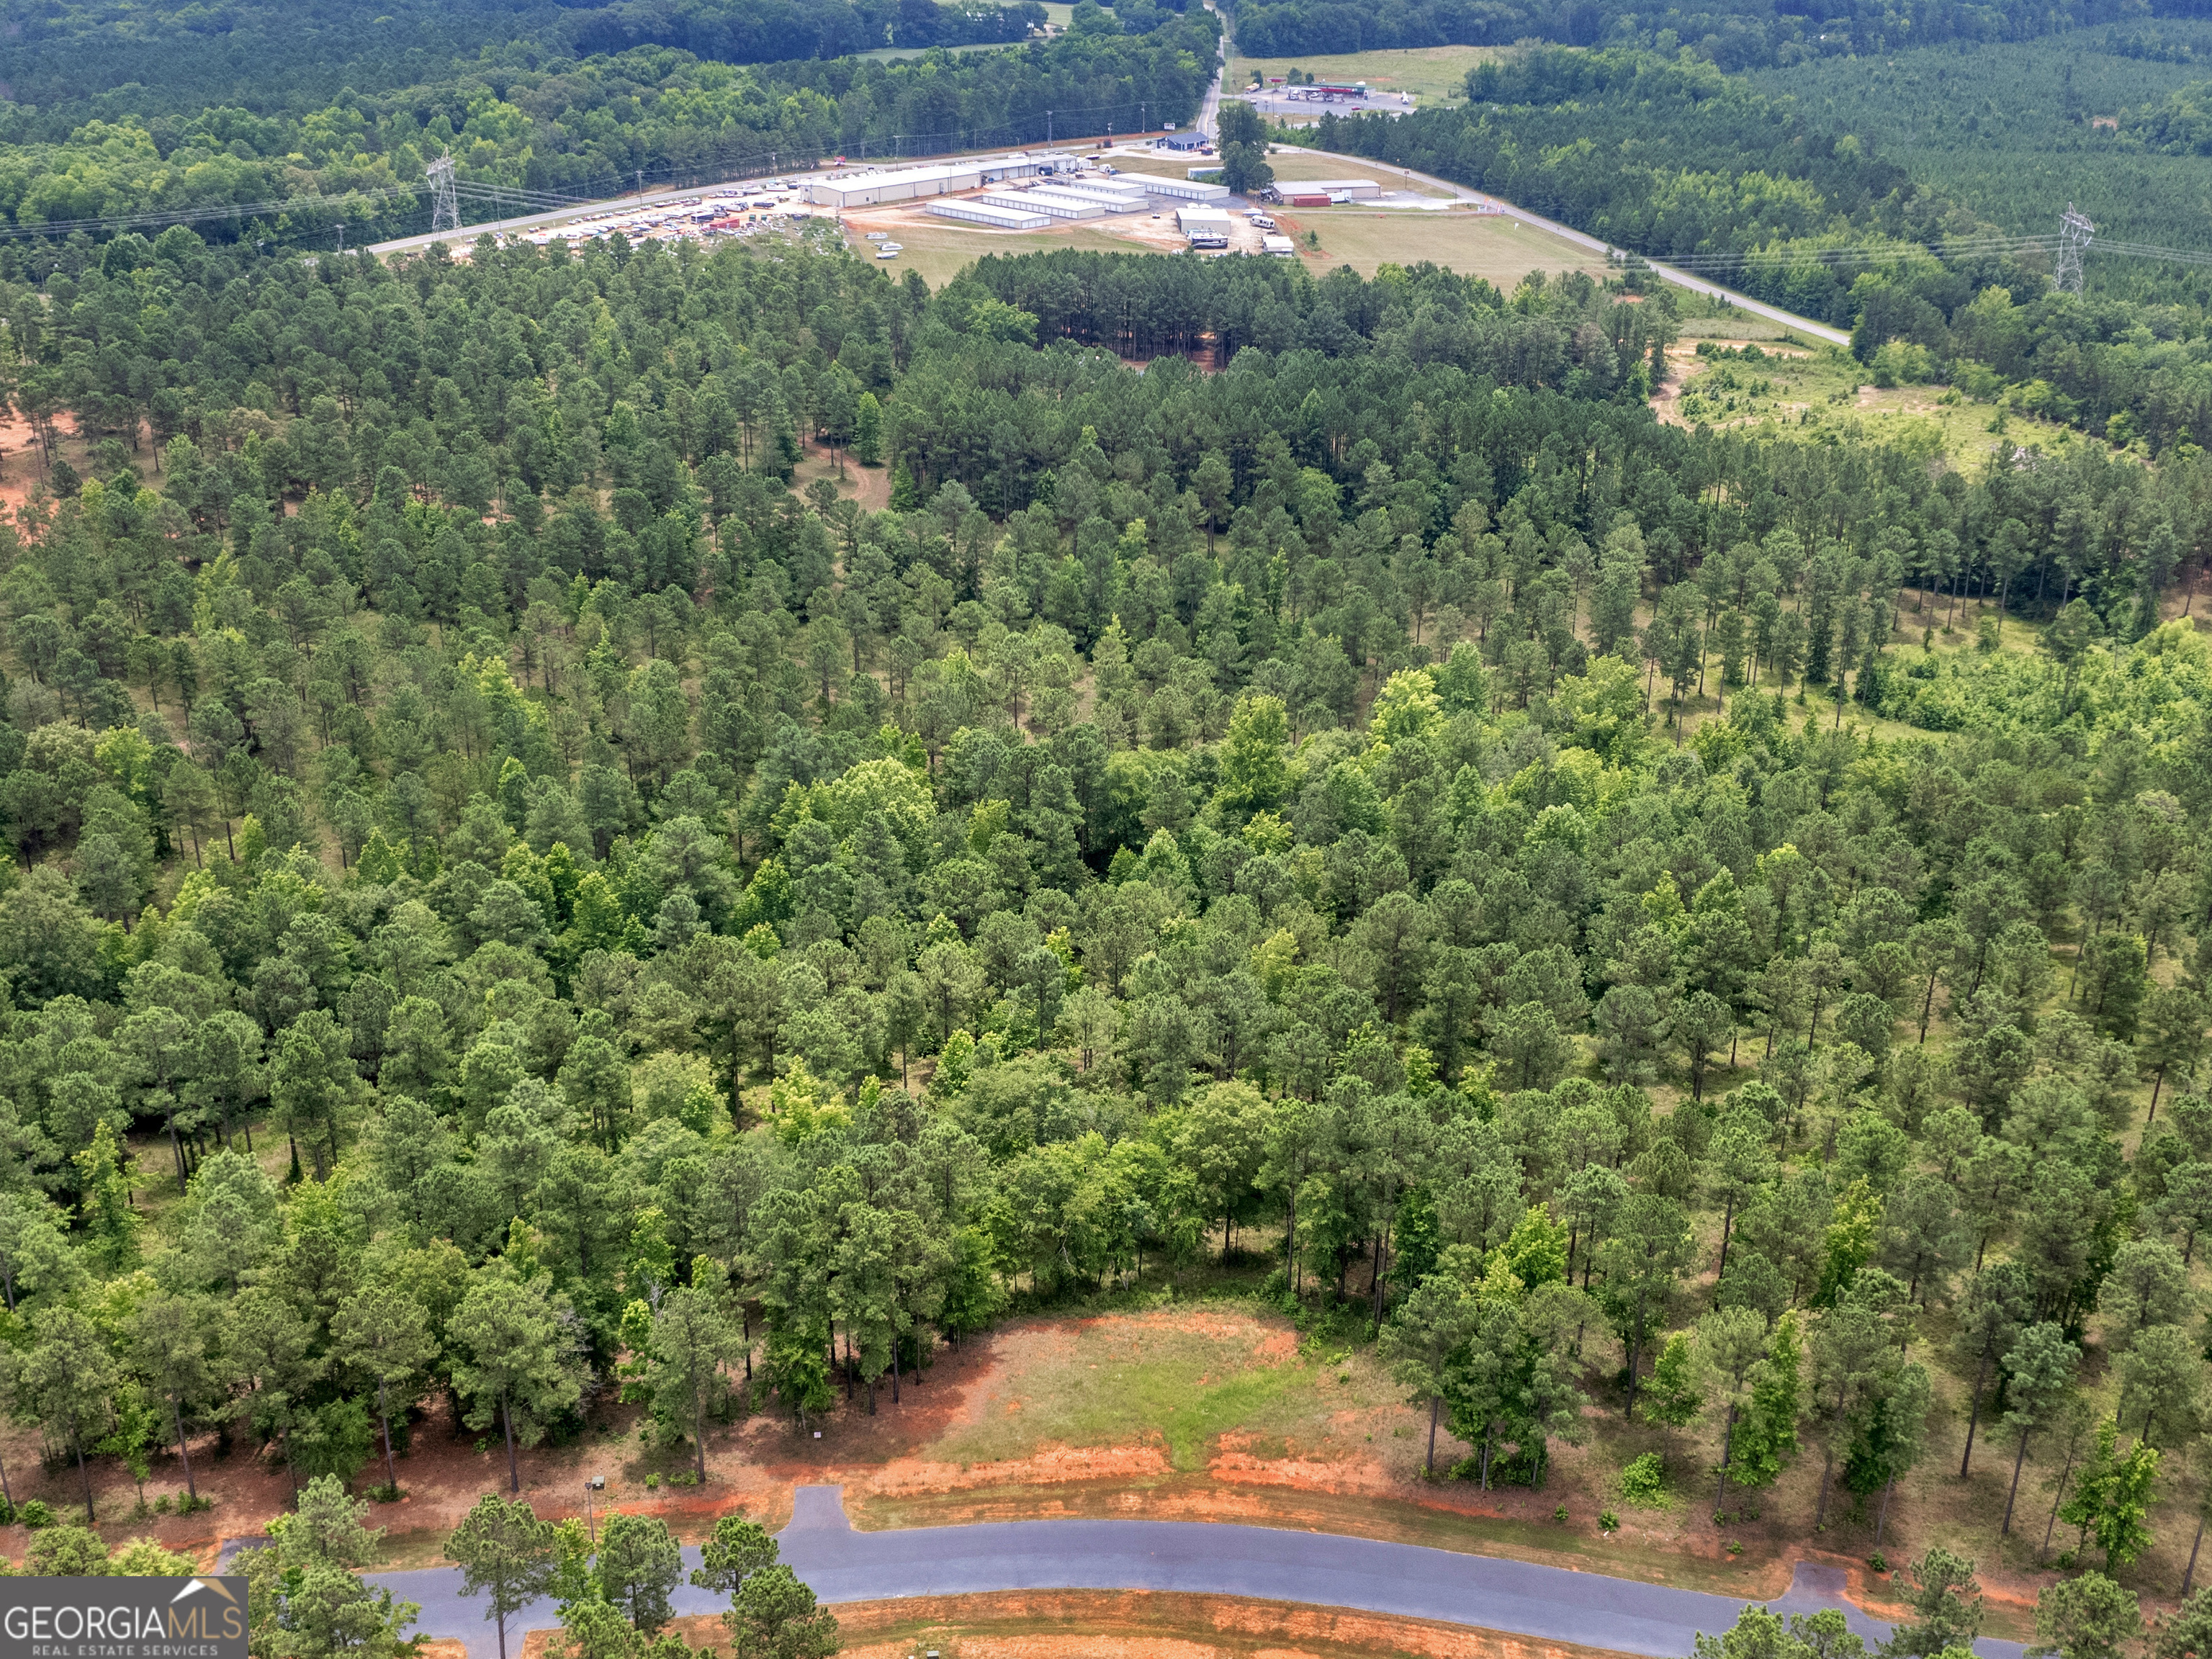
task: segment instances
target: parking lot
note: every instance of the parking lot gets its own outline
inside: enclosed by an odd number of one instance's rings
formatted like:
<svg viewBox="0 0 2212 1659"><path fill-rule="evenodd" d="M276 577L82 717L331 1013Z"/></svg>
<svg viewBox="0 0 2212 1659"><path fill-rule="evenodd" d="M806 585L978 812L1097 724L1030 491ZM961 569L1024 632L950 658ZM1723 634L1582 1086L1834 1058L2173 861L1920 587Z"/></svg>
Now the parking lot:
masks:
<svg viewBox="0 0 2212 1659"><path fill-rule="evenodd" d="M1260 113L1272 119L1317 118L1324 113L1350 114L1361 113L1405 114L1413 107L1413 94L1370 88L1359 96L1340 95L1320 97L1317 88L1279 86L1236 94L1252 105Z"/></svg>

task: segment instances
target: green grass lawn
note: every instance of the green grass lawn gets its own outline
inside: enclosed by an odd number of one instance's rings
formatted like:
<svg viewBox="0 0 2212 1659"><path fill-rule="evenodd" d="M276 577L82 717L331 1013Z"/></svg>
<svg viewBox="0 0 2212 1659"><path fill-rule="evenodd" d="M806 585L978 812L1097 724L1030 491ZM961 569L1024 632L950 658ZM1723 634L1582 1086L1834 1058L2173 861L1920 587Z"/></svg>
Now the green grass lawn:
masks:
<svg viewBox="0 0 2212 1659"><path fill-rule="evenodd" d="M1305 1443L1326 1438L1329 1413L1389 1404L1392 1389L1365 1353L1346 1357L1339 1368L1322 1368L1310 1358L1257 1352L1248 1332L1231 1336L1132 1321L1107 1334L1092 1330L1025 1354L996 1385L975 1421L951 1432L931 1451L933 1457L964 1464L1006 1462L1027 1456L1042 1446L1100 1447L1164 1441L1172 1468L1182 1474L1201 1471L1218 1437L1237 1431Z"/></svg>
<svg viewBox="0 0 2212 1659"><path fill-rule="evenodd" d="M1264 77L1285 76L1293 67L1322 82L1351 82L1364 81L1377 90L1413 93L1418 106L1462 101L1466 75L1477 63L1499 56L1511 48L1464 46L1449 46L1289 58L1249 58L1232 51L1224 84L1226 91L1248 87L1255 70Z"/></svg>
<svg viewBox="0 0 2212 1659"><path fill-rule="evenodd" d="M1533 270L1556 274L1579 269L1601 277L1607 273L1603 258L1545 232L1504 217L1475 215L1468 211L1438 212L1346 206L1339 208L1286 210L1275 216L1291 229L1311 269L1318 270L1345 264L1370 276L1383 264L1410 264L1427 259L1465 275L1482 276L1508 292ZM1303 234L1310 228L1318 232L1322 248L1317 255L1305 251ZM1341 176L1355 176L1355 164L1346 161Z"/></svg>

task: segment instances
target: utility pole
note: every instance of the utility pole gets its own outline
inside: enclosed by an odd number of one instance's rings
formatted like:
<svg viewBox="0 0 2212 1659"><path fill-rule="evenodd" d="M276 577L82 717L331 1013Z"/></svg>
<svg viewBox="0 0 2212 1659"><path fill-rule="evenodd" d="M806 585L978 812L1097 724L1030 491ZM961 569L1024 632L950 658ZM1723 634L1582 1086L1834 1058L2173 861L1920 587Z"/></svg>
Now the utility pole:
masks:
<svg viewBox="0 0 2212 1659"><path fill-rule="evenodd" d="M432 217L430 229L433 235L444 232L457 232L459 227L454 186L455 165L449 154L428 164L425 171L432 192Z"/></svg>
<svg viewBox="0 0 2212 1659"><path fill-rule="evenodd" d="M336 227L337 236L337 252L341 257L344 252L343 237L347 222L337 222Z"/></svg>
<svg viewBox="0 0 2212 1659"><path fill-rule="evenodd" d="M2055 258L2054 284L2063 291L2081 294L2083 283L2083 257L2092 242L2094 225L2070 203L2061 219L2060 240Z"/></svg>

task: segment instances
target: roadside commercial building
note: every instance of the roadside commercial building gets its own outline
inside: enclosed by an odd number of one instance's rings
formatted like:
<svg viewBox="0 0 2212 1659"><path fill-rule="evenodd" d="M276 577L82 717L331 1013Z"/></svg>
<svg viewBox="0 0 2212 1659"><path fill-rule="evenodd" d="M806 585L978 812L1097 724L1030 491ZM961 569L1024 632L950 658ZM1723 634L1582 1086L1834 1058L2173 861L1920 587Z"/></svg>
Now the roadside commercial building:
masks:
<svg viewBox="0 0 2212 1659"><path fill-rule="evenodd" d="M1033 177L1047 165L1038 158L1025 157L971 161L894 170L847 173L809 180L810 197L815 204L842 210L957 194L1012 179Z"/></svg>

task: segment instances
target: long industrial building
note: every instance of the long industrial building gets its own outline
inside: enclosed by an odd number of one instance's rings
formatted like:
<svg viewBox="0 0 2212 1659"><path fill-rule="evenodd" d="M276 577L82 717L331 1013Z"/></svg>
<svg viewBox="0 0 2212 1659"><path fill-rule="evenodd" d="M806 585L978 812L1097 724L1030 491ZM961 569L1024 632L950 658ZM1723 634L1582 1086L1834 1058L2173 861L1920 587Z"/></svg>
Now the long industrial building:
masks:
<svg viewBox="0 0 2212 1659"><path fill-rule="evenodd" d="M842 210L957 194L1010 180L1051 173L1073 159L1058 151L964 161L902 169L844 173L810 180L811 198L816 204Z"/></svg>
<svg viewBox="0 0 2212 1659"><path fill-rule="evenodd" d="M1148 197L1143 184L1128 179L1117 177L1107 179L1081 178L1055 182L1050 188L1059 192L1091 197L1108 204L1115 211L1142 211L1148 204Z"/></svg>
<svg viewBox="0 0 2212 1659"><path fill-rule="evenodd" d="M1103 217L1108 210L1106 204L1091 198L1045 190L1013 191L991 191L974 198L977 202L1014 211L1048 215L1054 219L1072 221Z"/></svg>
<svg viewBox="0 0 2212 1659"><path fill-rule="evenodd" d="M977 198L934 200L927 205L926 212L950 220L1008 230L1034 230L1048 228L1054 221L1045 213L998 206L988 200Z"/></svg>
<svg viewBox="0 0 2212 1659"><path fill-rule="evenodd" d="M1042 196L1068 202L1091 203L1110 212L1127 212L1141 210L1147 205L1148 198L1140 191L1115 191L1079 183L1075 184L1041 185L1024 193L1031 197Z"/></svg>
<svg viewBox="0 0 2212 1659"><path fill-rule="evenodd" d="M1195 203L1211 203L1226 201L1232 193L1221 184L1147 176L1144 181L1145 188L1153 195Z"/></svg>
<svg viewBox="0 0 2212 1659"><path fill-rule="evenodd" d="M1326 195L1333 199L1351 200L1377 200L1382 193L1380 183L1371 179L1350 179L1328 180L1279 180L1277 186L1286 194L1295 192L1299 195Z"/></svg>

